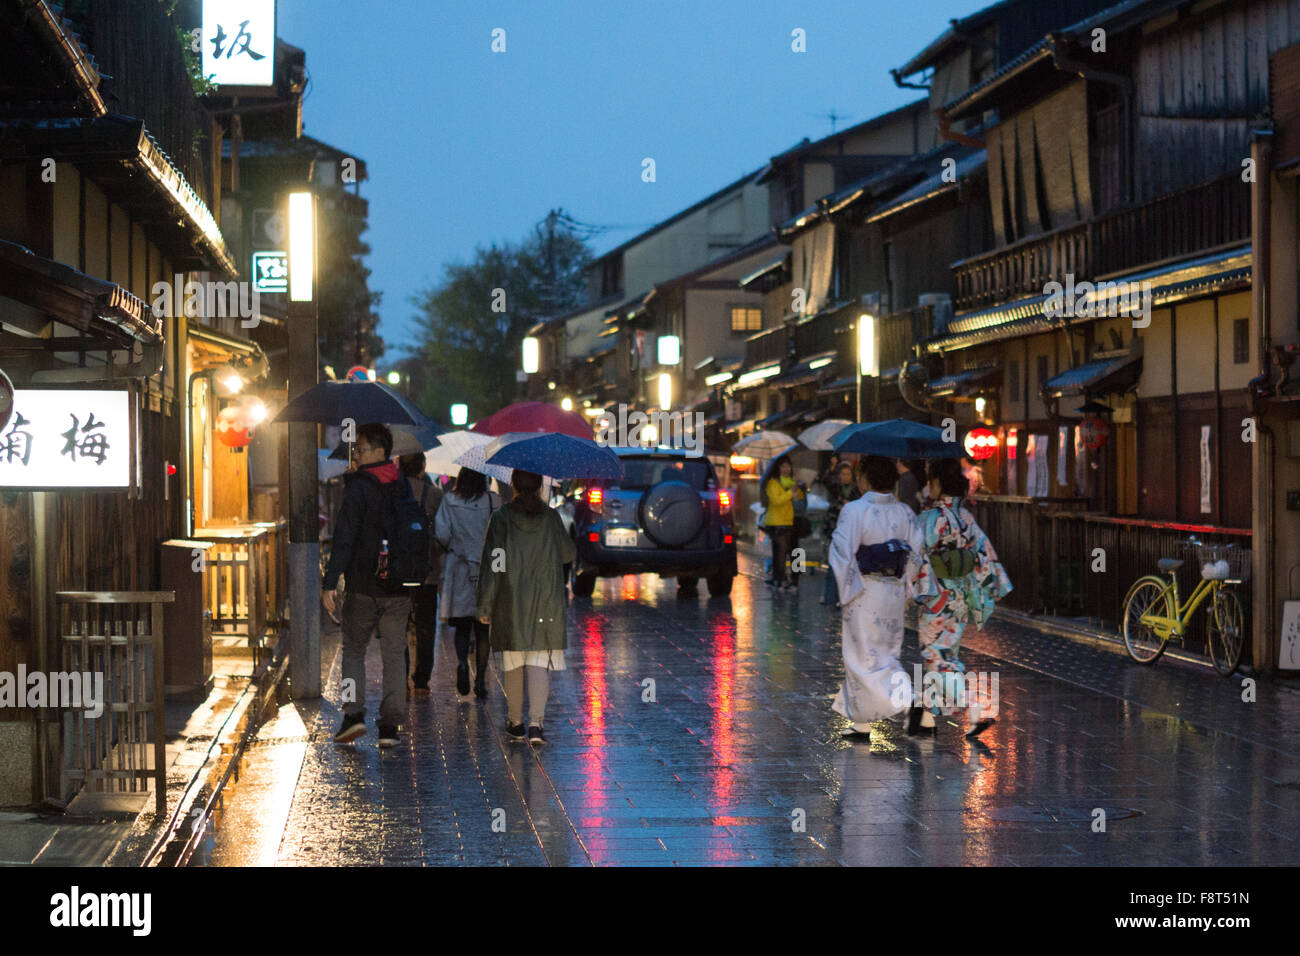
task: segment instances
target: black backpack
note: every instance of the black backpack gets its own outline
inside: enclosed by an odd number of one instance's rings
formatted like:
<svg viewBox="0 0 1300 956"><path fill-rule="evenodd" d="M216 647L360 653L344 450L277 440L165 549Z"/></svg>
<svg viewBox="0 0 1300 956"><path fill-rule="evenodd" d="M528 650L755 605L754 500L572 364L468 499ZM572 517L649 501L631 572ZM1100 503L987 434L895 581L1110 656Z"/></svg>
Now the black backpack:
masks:
<svg viewBox="0 0 1300 956"><path fill-rule="evenodd" d="M379 485L387 506L381 514L380 523L381 531L380 538L388 541L387 577L382 577L383 567L377 569L376 580L380 589L392 593L403 593L406 589L423 585L429 570L430 534L427 515L422 502L413 496L408 480L403 476L393 482ZM381 566L383 561L381 544Z"/></svg>

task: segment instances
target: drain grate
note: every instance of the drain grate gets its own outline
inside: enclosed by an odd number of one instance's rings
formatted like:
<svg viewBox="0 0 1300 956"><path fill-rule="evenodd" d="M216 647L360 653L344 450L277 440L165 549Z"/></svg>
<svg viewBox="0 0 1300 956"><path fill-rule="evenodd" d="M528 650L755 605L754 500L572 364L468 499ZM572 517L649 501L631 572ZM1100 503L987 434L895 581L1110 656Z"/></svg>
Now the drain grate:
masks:
<svg viewBox="0 0 1300 956"><path fill-rule="evenodd" d="M1091 823L1096 809L1104 809L1107 822L1135 818L1143 815L1142 811L1131 808L1109 807L1094 808L1060 807L1016 806L1012 807L995 807L984 811L984 815L990 819L1005 822L1030 823L1059 823L1064 824Z"/></svg>

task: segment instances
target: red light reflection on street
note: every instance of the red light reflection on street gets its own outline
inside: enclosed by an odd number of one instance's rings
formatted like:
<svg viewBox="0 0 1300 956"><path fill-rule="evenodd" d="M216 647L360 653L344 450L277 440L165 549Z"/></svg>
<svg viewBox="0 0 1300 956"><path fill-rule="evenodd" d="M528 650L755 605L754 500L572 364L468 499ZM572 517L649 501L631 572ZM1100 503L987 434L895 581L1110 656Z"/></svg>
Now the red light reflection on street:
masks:
<svg viewBox="0 0 1300 956"><path fill-rule="evenodd" d="M577 761L580 772L586 785L581 805L583 811L599 811L606 806L608 798L602 758L608 745L606 734L605 705L607 699L606 662L606 647L601 628L601 618L593 614L584 622L582 641L582 698L584 702L585 728L584 743Z"/></svg>
<svg viewBox="0 0 1300 956"><path fill-rule="evenodd" d="M734 618L727 616L714 620L709 627L712 642L713 680L710 690L709 701L713 714L711 743L719 764L712 774L711 795L714 812L731 807L736 784L733 764L736 758L736 737L734 729L735 709L736 627Z"/></svg>

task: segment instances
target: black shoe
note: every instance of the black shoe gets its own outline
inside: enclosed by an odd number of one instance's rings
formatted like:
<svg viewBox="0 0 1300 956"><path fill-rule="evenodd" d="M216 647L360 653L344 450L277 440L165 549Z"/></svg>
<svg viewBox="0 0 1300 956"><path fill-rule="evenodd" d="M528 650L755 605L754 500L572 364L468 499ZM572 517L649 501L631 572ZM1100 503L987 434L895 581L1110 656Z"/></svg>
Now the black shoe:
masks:
<svg viewBox="0 0 1300 956"><path fill-rule="evenodd" d="M521 723L507 726L507 735L512 742L523 742L527 736L527 730L524 724Z"/></svg>
<svg viewBox="0 0 1300 956"><path fill-rule="evenodd" d="M460 695L465 696L470 693L470 683L469 666L467 662L462 662L458 664L457 673L457 690Z"/></svg>
<svg viewBox="0 0 1300 956"><path fill-rule="evenodd" d="M334 737L334 742L340 744L351 743L366 734L366 728L364 714L349 715L345 714L340 728Z"/></svg>
<svg viewBox="0 0 1300 956"><path fill-rule="evenodd" d="M923 708L919 706L911 706L908 711L906 727L906 733L910 736L916 736L921 730L921 719L923 712Z"/></svg>
<svg viewBox="0 0 1300 956"><path fill-rule="evenodd" d="M542 726L534 725L528 728L527 734L529 743L533 745L543 745L547 742L543 734Z"/></svg>
<svg viewBox="0 0 1300 956"><path fill-rule="evenodd" d="M841 733L841 738L855 742L865 742L869 743L871 739L870 731L861 731L854 727L850 727L849 729Z"/></svg>
<svg viewBox="0 0 1300 956"><path fill-rule="evenodd" d="M995 718L982 718L965 734L966 738L971 739L976 738L996 722Z"/></svg>
<svg viewBox="0 0 1300 956"><path fill-rule="evenodd" d="M385 749L395 747L398 741L398 726L393 724L381 723L379 726L379 738L378 743L380 747Z"/></svg>
<svg viewBox="0 0 1300 956"><path fill-rule="evenodd" d="M477 698L482 699L486 699L488 693L485 681L485 674L481 673L476 676L474 688L474 693Z"/></svg>

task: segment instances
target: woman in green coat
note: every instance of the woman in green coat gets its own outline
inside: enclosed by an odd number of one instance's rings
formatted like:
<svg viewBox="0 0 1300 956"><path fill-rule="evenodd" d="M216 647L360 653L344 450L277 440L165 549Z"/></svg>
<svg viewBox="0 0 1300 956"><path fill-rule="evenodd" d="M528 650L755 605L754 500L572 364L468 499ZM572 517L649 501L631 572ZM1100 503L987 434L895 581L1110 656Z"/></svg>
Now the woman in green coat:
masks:
<svg viewBox="0 0 1300 956"><path fill-rule="evenodd" d="M513 740L544 744L543 719L549 692L549 671L563 669L566 640L566 566L574 560L576 549L560 518L541 498L542 476L515 469L511 483L515 494L510 503L494 511L488 523L477 588L478 619L491 626L490 641L493 649L501 652L509 719L508 733ZM529 722L526 730L523 721L523 699L525 680L528 686Z"/></svg>

